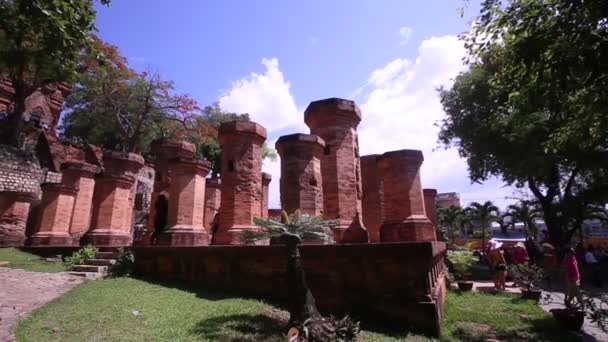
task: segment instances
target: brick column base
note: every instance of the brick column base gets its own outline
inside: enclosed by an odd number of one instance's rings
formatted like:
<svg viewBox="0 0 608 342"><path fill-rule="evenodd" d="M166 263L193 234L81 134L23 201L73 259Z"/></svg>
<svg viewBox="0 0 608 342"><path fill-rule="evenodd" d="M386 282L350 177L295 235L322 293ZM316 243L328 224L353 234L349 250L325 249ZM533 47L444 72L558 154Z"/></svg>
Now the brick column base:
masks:
<svg viewBox="0 0 608 342"><path fill-rule="evenodd" d="M380 233L381 242L406 242L435 241L435 230L434 226L430 220L424 216L411 216L403 221L397 222L386 222L381 226Z"/></svg>

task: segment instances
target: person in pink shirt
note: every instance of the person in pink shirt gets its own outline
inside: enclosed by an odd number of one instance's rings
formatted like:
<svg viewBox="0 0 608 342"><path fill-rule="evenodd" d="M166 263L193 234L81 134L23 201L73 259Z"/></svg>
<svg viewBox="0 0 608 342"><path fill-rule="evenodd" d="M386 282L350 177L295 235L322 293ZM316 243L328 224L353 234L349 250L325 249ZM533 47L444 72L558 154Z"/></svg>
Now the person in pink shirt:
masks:
<svg viewBox="0 0 608 342"><path fill-rule="evenodd" d="M529 258L528 254L525 248L525 245L521 242L519 242L514 246L513 251L513 258L514 264L518 265L520 264L524 264L528 262Z"/></svg>
<svg viewBox="0 0 608 342"><path fill-rule="evenodd" d="M582 302L582 295L580 291L580 276L578 264L575 253L573 248L568 248L564 257L562 264L563 269L565 278L565 292L564 303L566 307L570 307L572 303L573 298L576 298L579 304L583 303Z"/></svg>

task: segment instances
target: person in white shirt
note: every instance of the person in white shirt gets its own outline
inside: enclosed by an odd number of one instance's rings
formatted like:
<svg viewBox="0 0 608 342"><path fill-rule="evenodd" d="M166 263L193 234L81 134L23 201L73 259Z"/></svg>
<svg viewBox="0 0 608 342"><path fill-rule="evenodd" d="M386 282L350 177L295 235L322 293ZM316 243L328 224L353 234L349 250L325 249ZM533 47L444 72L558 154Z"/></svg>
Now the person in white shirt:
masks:
<svg viewBox="0 0 608 342"><path fill-rule="evenodd" d="M601 277L599 263L595 255L595 251L594 247L590 245L587 250L585 254L585 262L589 267L591 272L591 276L593 279L594 284L598 287L602 288L602 284Z"/></svg>

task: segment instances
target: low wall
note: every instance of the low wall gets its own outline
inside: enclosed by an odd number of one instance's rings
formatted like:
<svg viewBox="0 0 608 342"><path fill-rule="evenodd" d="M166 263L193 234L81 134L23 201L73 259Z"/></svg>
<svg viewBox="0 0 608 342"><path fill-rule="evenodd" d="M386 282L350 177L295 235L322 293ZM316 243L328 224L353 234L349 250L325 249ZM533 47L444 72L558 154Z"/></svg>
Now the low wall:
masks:
<svg viewBox="0 0 608 342"><path fill-rule="evenodd" d="M308 283L321 312L338 314L351 313L363 319L373 319L404 330L419 331L438 336L440 332L440 322L443 316L445 299L444 263L446 244L441 242L420 242L416 243L397 243L342 245L310 245L301 247L301 253ZM166 280L177 280L206 287L240 292L245 294L281 300L286 299L286 249L282 246L208 246L204 247L135 247L137 275Z"/></svg>

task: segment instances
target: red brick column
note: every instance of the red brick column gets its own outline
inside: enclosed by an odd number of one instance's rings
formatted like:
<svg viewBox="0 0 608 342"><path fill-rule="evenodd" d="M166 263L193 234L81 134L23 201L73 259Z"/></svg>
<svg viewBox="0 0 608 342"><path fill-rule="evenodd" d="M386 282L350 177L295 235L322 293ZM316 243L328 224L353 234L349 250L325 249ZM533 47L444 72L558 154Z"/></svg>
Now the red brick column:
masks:
<svg viewBox="0 0 608 342"><path fill-rule="evenodd" d="M32 202L37 201L38 195L34 193L8 192L0 192L0 246L23 246L26 239L25 232L31 204Z"/></svg>
<svg viewBox="0 0 608 342"><path fill-rule="evenodd" d="M374 155L361 156L362 190L363 188L362 201L362 205L363 221L369 233L369 238L370 242L380 242L380 228L384 221L384 206L382 178L377 163L378 155Z"/></svg>
<svg viewBox="0 0 608 342"><path fill-rule="evenodd" d="M96 180L93 202L93 209L91 223L91 228L85 236L85 242L100 247L116 247L132 245L132 220L137 171L144 165L143 157L132 153L106 152L103 157L104 171Z"/></svg>
<svg viewBox="0 0 608 342"><path fill-rule="evenodd" d="M205 205L204 222L204 226L210 234L214 233L212 229L213 228L213 224L217 222L217 215L219 211L221 198L221 180L218 178L206 178L205 199Z"/></svg>
<svg viewBox="0 0 608 342"><path fill-rule="evenodd" d="M197 159L177 158L170 161L169 166L171 176L169 210L168 213L168 223L169 229L158 236L158 245L185 246L193 246L208 245L210 240L209 235L204 226L205 194L205 189L206 177L210 169L210 163L206 161Z"/></svg>
<svg viewBox="0 0 608 342"><path fill-rule="evenodd" d="M281 206L286 212L292 213L299 208L303 213L316 216L323 215L323 181L321 171L321 161L325 144L324 140L315 135L301 134L293 134L291 135L281 136L277 141L275 146L281 158L281 177L280 182Z"/></svg>
<svg viewBox="0 0 608 342"><path fill-rule="evenodd" d="M196 151L196 146L193 144L184 140L165 138L161 138L152 142L151 147L152 154L154 155L154 165L156 176L153 191L151 195L151 204L148 216L148 222L146 232L143 237L138 243L141 245L151 245L152 239L154 233L157 213L156 210L157 202L160 196L164 196L168 200L170 196L170 183L169 160L180 157L183 158L194 158Z"/></svg>
<svg viewBox="0 0 608 342"><path fill-rule="evenodd" d="M240 236L244 230L253 229L258 229L253 222L253 218L260 215L262 204L262 145L266 138L266 128L254 122L234 122L222 123L219 130L219 140L222 151L221 179L221 205L219 215L219 227L214 240L214 244L241 244Z"/></svg>
<svg viewBox="0 0 608 342"><path fill-rule="evenodd" d="M357 105L352 101L335 98L311 102L305 112L305 123L309 126L311 133L318 136L324 140L326 144L321 163L321 169L323 177L324 215L327 219L336 219L340 222L334 230L334 239L340 243L360 243L368 241L367 232L362 222L361 187L361 176L358 141L356 128L361 120L361 114Z"/></svg>
<svg viewBox="0 0 608 342"><path fill-rule="evenodd" d="M268 217L268 212L269 192L269 185L272 180L272 175L268 173L263 172L262 175L262 205L261 216L264 217Z"/></svg>
<svg viewBox="0 0 608 342"><path fill-rule="evenodd" d="M433 223L435 231L435 240L437 240L437 237L441 235L439 231L437 209L436 201L437 191L436 189L423 189L424 202L425 206L425 212L428 219Z"/></svg>
<svg viewBox="0 0 608 342"><path fill-rule="evenodd" d="M380 230L382 242L411 241L435 241L435 233L433 225L426 215L419 171L423 158L422 152L417 150L399 150L385 153L378 158L378 165L381 171L383 181L384 197L385 220Z"/></svg>
<svg viewBox="0 0 608 342"><path fill-rule="evenodd" d="M74 239L70 234L70 229L71 219L78 190L73 187L58 183L47 183L41 185L42 191L42 200L40 206L40 213L39 220L36 225L36 233L32 235L30 240L32 246L70 246L74 245Z"/></svg>
<svg viewBox="0 0 608 342"><path fill-rule="evenodd" d="M67 162L62 165L62 183L73 188L78 189L71 218L70 233L77 241L87 232L90 227L91 211L95 182L94 175L99 171L96 165L80 162Z"/></svg>

